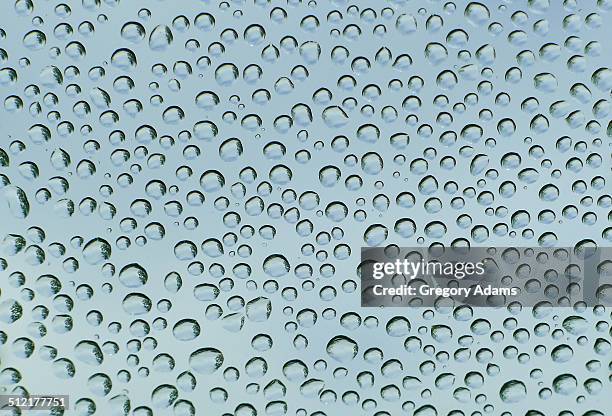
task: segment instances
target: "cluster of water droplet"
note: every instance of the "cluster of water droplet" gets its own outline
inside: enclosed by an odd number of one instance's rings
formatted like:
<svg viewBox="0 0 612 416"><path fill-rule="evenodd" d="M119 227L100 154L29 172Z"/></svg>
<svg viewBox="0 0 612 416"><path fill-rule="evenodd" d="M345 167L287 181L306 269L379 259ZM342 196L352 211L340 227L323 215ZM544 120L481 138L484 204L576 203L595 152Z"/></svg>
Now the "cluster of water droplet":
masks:
<svg viewBox="0 0 612 416"><path fill-rule="evenodd" d="M360 308L357 270L361 246L497 245L598 247L612 242L610 181L611 91L610 0L452 2L268 0L197 1L89 0L76 1L10 0L0 4L0 127L0 239L0 388L3 393L69 393L73 415L377 415L604 415L610 407L603 392L610 391L610 311L604 307L555 309L545 303L531 309L515 304L502 311L454 307L373 310ZM598 269L604 278L612 276L612 262L604 261ZM599 294L612 299L612 285Z"/></svg>

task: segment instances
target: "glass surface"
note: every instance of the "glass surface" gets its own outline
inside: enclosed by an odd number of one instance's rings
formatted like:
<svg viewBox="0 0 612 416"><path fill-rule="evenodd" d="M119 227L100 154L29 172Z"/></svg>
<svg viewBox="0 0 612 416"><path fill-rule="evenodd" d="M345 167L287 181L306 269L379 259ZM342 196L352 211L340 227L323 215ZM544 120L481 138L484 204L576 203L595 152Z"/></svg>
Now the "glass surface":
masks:
<svg viewBox="0 0 612 416"><path fill-rule="evenodd" d="M358 268L361 247L430 245L608 247L611 241L611 169L612 3L608 0L451 1L237 0L220 1L69 0L5 0L0 5L0 394L69 395L69 415L378 415L610 415L610 307L473 309L467 308L361 308ZM612 263L602 263L601 274L609 277Z"/></svg>

